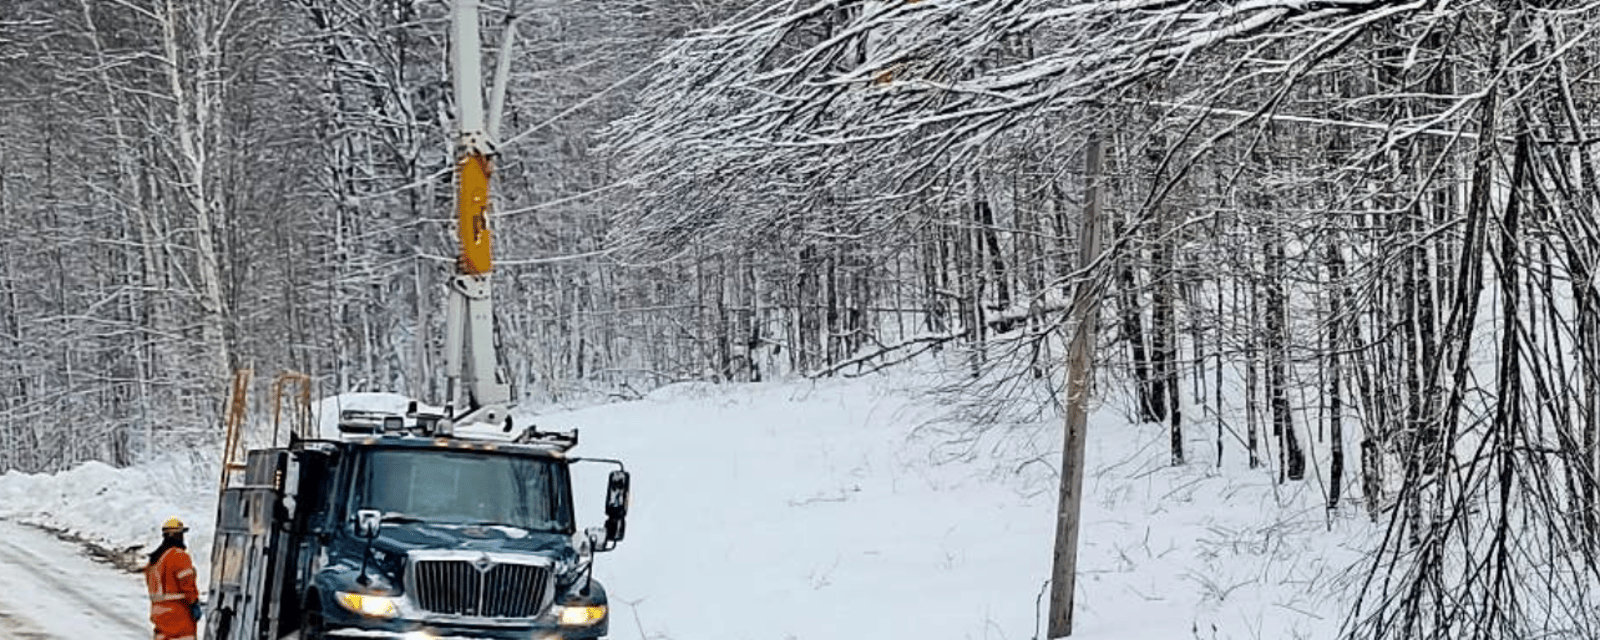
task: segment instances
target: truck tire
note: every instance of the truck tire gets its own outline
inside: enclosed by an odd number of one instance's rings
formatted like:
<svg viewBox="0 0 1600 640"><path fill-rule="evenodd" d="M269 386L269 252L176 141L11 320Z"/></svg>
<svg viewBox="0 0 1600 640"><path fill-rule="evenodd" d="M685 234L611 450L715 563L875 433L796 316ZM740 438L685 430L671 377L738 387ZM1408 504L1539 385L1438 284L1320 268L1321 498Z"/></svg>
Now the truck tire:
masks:
<svg viewBox="0 0 1600 640"><path fill-rule="evenodd" d="M298 633L299 640L325 640L324 627L322 618L317 612L311 611L306 613L302 620L301 627Z"/></svg>
<svg viewBox="0 0 1600 640"><path fill-rule="evenodd" d="M320 613L320 593L314 589L310 589L305 595L299 609L299 628L296 633L298 640L324 640L325 634L325 626L323 618Z"/></svg>

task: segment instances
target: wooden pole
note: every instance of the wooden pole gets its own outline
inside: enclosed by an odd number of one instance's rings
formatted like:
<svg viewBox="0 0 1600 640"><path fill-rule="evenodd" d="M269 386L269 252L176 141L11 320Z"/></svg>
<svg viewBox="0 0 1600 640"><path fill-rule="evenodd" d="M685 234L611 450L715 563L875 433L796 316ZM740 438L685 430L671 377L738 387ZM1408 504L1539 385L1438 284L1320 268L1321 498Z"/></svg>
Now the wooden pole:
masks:
<svg viewBox="0 0 1600 640"><path fill-rule="evenodd" d="M1068 367L1066 425L1059 494L1058 516L1051 583L1048 636L1052 640L1071 636L1076 565L1082 494L1087 402L1100 296L1091 284L1095 280L1086 275L1074 286L1074 329L1068 350ZM1099 226L1100 206L1099 200L1102 152L1099 133L1090 132L1086 162L1085 210L1081 228L1079 268L1087 268L1100 254Z"/></svg>

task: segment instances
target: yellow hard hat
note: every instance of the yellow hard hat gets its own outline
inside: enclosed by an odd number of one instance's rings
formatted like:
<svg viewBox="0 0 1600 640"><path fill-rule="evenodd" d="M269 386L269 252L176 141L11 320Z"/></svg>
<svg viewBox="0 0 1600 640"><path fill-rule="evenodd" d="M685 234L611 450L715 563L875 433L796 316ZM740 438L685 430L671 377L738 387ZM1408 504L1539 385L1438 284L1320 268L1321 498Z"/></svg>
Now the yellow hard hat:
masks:
<svg viewBox="0 0 1600 640"><path fill-rule="evenodd" d="M181 520L175 517L173 517L166 520L163 524L161 529L163 533L172 532L186 532L188 529Z"/></svg>

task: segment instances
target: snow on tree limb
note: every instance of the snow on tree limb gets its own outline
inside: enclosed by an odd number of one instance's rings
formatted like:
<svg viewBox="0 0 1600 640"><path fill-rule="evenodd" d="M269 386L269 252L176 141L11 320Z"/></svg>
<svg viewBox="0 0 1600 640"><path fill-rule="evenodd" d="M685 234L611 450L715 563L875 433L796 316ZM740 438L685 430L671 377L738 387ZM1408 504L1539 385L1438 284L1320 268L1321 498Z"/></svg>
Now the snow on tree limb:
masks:
<svg viewBox="0 0 1600 640"><path fill-rule="evenodd" d="M655 78L640 96L641 110L610 128L608 136L623 165L666 183L703 185L704 189L669 188L643 195L638 209L624 216L625 227L690 233L711 228L729 229L717 216L667 214L668 209L728 210L730 192L752 204L778 175L808 191L849 182L887 181L911 191L1004 145L1016 128L1048 124L1053 136L1074 137L1104 106L1137 96L1142 81L1187 73L1225 47L1243 47L1246 54L1218 91L1242 81L1282 84L1285 91L1316 65L1374 25L1414 18L1423 24L1440 19L1426 1L1364 0L1250 0L1241 2L1024 0L900 1L823 0L780 11L781 5L763 3L721 26L697 32L666 52ZM681 234L643 234L642 243L681 247ZM1257 105L1262 115L1279 107L1275 100Z"/></svg>

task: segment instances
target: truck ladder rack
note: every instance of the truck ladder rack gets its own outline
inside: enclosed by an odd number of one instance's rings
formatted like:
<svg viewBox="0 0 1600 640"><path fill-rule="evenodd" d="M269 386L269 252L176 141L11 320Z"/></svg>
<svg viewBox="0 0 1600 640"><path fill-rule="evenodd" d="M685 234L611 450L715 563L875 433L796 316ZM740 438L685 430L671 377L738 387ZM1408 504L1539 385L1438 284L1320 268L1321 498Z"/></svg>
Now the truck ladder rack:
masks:
<svg viewBox="0 0 1600 640"><path fill-rule="evenodd" d="M273 408L270 447L277 448L286 431L290 439L308 439L311 435L311 378L303 373L288 371L279 374L272 383L272 402ZM253 373L250 368L235 369L225 426L226 432L218 491L219 496L247 466L246 452L251 446L246 437L248 429L248 400L250 379Z"/></svg>

